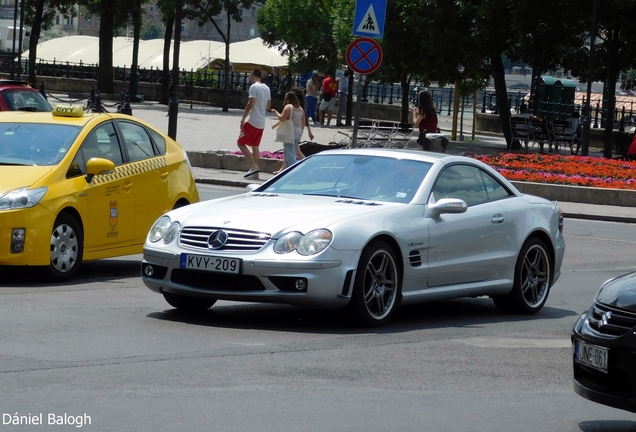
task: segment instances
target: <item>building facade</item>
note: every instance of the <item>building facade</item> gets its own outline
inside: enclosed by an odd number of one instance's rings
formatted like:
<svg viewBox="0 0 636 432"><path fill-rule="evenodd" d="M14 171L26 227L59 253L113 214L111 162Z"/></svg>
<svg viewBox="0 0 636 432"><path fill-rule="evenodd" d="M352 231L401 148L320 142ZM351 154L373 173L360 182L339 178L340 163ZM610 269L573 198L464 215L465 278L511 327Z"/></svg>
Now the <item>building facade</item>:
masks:
<svg viewBox="0 0 636 432"><path fill-rule="evenodd" d="M80 35L99 36L99 16L94 16L88 13L84 7L76 6L76 17L57 15L55 21L54 28L43 36L47 39L67 35ZM231 20L230 27L230 40L234 42L252 39L259 36L256 20L257 11L262 5L255 5L250 8L241 8L242 23ZM204 40L223 41L212 22L206 22L203 26L199 26L199 22L195 20L189 20L183 19L181 25L181 37L182 41L195 40ZM155 0L141 6L144 10L143 21L144 30L153 27L159 31L157 37L162 39L165 33L165 25L161 19L161 14ZM214 17L215 22L225 33L227 30L228 19L227 14L223 13ZM133 28L131 26L122 30L120 35L132 37ZM0 0L6 2L12 2L15 0Z"/></svg>

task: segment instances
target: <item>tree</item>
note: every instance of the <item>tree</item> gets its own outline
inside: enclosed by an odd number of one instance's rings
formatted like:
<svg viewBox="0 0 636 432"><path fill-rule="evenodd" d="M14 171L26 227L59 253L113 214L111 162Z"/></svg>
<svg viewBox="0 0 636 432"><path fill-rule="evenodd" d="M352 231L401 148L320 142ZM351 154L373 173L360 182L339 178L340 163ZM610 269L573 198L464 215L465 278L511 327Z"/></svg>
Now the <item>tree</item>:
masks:
<svg viewBox="0 0 636 432"><path fill-rule="evenodd" d="M144 23L142 26L140 37L142 40L146 40L157 39L161 34L161 29L157 24L153 23L147 24L149 23Z"/></svg>
<svg viewBox="0 0 636 432"><path fill-rule="evenodd" d="M261 37L270 47L276 47L285 55L289 55L289 69L299 72L334 69L338 65L339 51L334 34L334 23L338 17L344 16L353 11L353 0L309 0L305 1L285 0L266 0L264 7L258 12L257 21Z"/></svg>
<svg viewBox="0 0 636 432"><path fill-rule="evenodd" d="M612 158L613 121L615 113L615 93L618 79L621 74L636 66L636 29L629 18L636 13L636 2L624 0L614 0L599 3L598 12L598 34L593 36L601 40L595 46L595 56L594 61L597 66L594 79L602 79L605 83L604 112L605 127L604 142L604 157Z"/></svg>
<svg viewBox="0 0 636 432"><path fill-rule="evenodd" d="M251 8L253 3L260 2L260 0L185 0L186 11L186 17L190 19L199 19L199 25L203 26L207 21L211 22L221 37L225 45L224 84L224 101L222 109L224 113L229 111L228 101L229 91L230 59L230 47L231 21L242 22L241 13L243 8ZM222 30L213 18L225 10L227 17L227 28Z"/></svg>
<svg viewBox="0 0 636 432"><path fill-rule="evenodd" d="M161 90L159 103L167 105L169 103L170 93L170 50L176 11L176 0L159 0L157 4L162 16L162 21L166 27L164 37L163 57Z"/></svg>
<svg viewBox="0 0 636 432"><path fill-rule="evenodd" d="M114 93L113 68L113 39L115 34L115 30L126 25L137 4L128 0L83 0L79 4L85 5L90 12L100 16L99 45L98 90L105 93Z"/></svg>
<svg viewBox="0 0 636 432"><path fill-rule="evenodd" d="M68 0L26 0L24 4L24 11L25 23L31 27L31 34L29 44L29 73L28 80L31 85L35 87L36 73L37 48L42 30L46 30L52 27L56 13L60 13L66 16L75 16L75 10L73 7L76 1Z"/></svg>

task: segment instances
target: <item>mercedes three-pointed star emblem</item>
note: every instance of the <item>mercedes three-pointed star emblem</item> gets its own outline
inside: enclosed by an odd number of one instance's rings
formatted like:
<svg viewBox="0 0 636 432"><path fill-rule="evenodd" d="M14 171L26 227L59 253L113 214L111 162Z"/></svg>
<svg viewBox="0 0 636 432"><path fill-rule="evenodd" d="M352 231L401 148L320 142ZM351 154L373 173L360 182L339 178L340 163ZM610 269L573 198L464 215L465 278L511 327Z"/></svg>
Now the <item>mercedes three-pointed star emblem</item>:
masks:
<svg viewBox="0 0 636 432"><path fill-rule="evenodd" d="M228 235L226 231L222 230L216 230L209 236L208 241L208 246L212 249L219 249L223 247L227 243L228 239Z"/></svg>

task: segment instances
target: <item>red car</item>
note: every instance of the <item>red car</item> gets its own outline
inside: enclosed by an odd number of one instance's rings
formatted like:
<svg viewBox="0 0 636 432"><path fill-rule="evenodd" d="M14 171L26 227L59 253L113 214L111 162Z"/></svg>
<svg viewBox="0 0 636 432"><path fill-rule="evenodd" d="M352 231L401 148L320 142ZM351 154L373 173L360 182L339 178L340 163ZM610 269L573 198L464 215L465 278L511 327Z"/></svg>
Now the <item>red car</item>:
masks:
<svg viewBox="0 0 636 432"><path fill-rule="evenodd" d="M45 97L36 89L32 88L28 83L18 81L0 80L0 111L14 111L18 110L31 111L52 111L52 107L47 101Z"/></svg>

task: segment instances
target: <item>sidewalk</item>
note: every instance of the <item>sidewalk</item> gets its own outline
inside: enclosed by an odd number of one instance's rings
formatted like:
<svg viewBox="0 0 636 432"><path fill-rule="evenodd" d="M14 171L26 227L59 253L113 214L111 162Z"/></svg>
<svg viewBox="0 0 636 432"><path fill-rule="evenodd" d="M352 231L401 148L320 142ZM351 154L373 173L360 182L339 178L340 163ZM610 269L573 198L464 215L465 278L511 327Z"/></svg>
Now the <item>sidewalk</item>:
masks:
<svg viewBox="0 0 636 432"><path fill-rule="evenodd" d="M232 110L224 113L221 108L194 104L191 109L189 102L181 101L178 112L177 133L177 140L188 152L230 152L238 150L236 143L243 110ZM636 223L636 208L568 202L558 202L566 217L584 219ZM473 142L471 133L472 120L464 122L463 134L465 141L450 141L448 152L454 154L469 152L476 154L485 154L506 151L505 138L494 134L477 134ZM197 183L203 183L240 187L244 187L251 182L243 178L244 172L194 167L193 170ZM134 116L148 122L162 131L168 131L168 107L153 102L131 103ZM353 127L312 127L315 142L326 145L330 143L339 141L338 131L350 134ZM266 125L260 148L261 152L266 151L274 152L282 149L282 145L274 141L274 132L270 126L275 123L273 113ZM450 135L452 117L440 114L439 118L440 130ZM600 149L590 149L589 156L602 156ZM270 173L260 172L261 181L272 177ZM336 123L335 114L331 124ZM308 140L306 134L303 140Z"/></svg>

